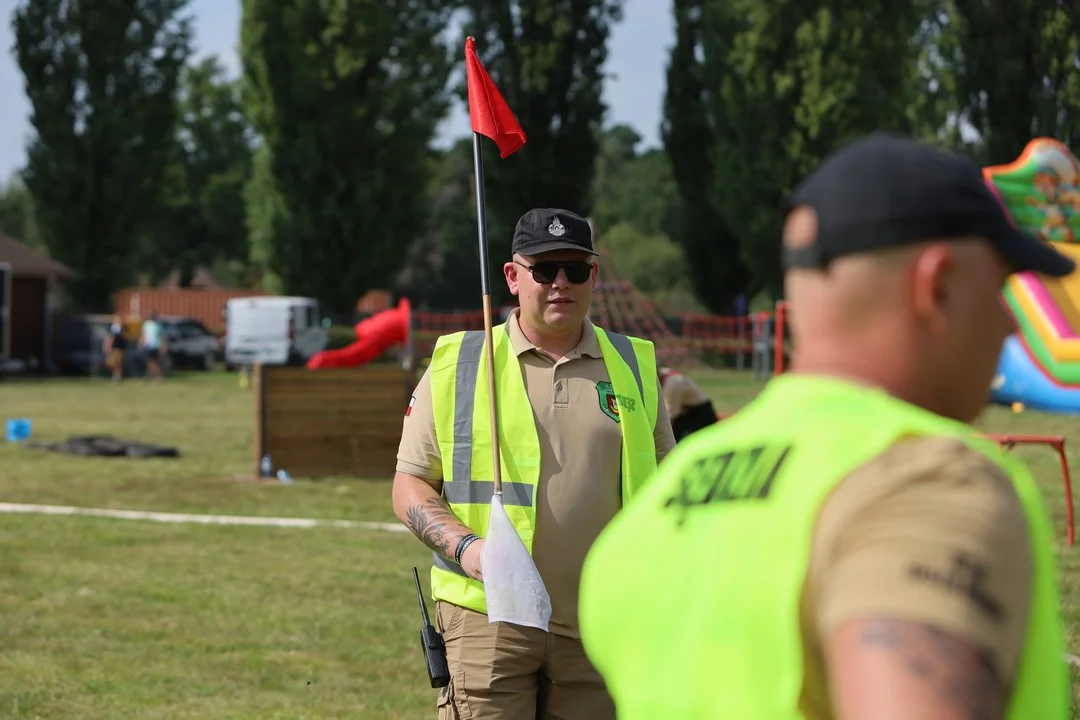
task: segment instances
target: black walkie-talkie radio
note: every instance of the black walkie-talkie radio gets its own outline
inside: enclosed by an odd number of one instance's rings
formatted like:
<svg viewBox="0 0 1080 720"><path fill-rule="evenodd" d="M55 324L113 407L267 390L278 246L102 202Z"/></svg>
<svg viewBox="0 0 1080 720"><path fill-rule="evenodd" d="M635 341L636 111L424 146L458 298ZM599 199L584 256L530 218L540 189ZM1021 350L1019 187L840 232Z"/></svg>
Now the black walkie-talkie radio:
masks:
<svg viewBox="0 0 1080 720"><path fill-rule="evenodd" d="M430 683L432 688L448 686L450 680L450 676L443 637L430 622L416 567L412 567L423 624L420 633L421 640L424 651Z"/></svg>

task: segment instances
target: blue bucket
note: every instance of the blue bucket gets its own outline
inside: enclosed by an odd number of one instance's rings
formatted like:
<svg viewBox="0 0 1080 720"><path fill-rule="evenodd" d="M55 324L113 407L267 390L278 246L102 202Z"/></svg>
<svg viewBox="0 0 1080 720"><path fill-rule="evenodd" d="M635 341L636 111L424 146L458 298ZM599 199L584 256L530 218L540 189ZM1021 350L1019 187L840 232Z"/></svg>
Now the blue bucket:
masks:
<svg viewBox="0 0 1080 720"><path fill-rule="evenodd" d="M6 438L8 442L16 442L25 440L29 438L31 434L31 420L24 418L15 418L13 419L8 419L6 423Z"/></svg>

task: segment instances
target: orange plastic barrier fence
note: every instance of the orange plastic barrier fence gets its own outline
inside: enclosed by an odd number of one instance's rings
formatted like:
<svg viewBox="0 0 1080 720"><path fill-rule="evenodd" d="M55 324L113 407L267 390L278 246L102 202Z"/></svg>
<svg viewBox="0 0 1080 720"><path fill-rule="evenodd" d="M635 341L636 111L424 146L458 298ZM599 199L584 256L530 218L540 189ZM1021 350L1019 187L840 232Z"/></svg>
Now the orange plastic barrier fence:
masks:
<svg viewBox="0 0 1080 720"><path fill-rule="evenodd" d="M697 313L684 313L678 317L679 332L673 334L686 349L699 352L711 352L723 355L754 352L754 322L765 322L774 316L774 372L783 373L787 305L782 301L776 305L775 315L763 310L753 316L720 316ZM413 335L424 344L438 335L465 330L483 330L483 311L445 312L413 311ZM647 327L645 322L631 313L604 312L597 315L593 320L603 326L629 327L625 331L644 337L671 334L665 327Z"/></svg>
<svg viewBox="0 0 1080 720"><path fill-rule="evenodd" d="M787 315L787 301L780 301L776 304L774 338L774 373L777 375L782 374L784 370L785 358Z"/></svg>
<svg viewBox="0 0 1080 720"><path fill-rule="evenodd" d="M680 318L682 325L681 337L686 341L688 346L696 350L723 353L752 352L753 318L748 316L733 317L691 313L685 313Z"/></svg>

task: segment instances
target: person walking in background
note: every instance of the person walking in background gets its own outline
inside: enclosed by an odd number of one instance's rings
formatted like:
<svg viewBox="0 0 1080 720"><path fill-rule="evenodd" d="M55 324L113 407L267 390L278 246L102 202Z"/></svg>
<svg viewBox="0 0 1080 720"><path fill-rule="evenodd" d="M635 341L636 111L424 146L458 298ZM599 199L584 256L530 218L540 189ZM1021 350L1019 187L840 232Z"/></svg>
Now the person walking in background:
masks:
<svg viewBox="0 0 1080 720"><path fill-rule="evenodd" d="M614 708L603 682L586 657L579 638L577 618L579 572L584 558L596 535L653 474L658 463L675 444L660 390L653 343L596 328L587 318L598 273L590 224L583 218L566 210L534 209L519 218L512 243L512 259L503 266L507 286L520 302L505 322L493 328L504 503L551 596L550 632L487 619L481 560L493 492L489 403L483 331L461 332L439 338L405 414L392 493L395 515L435 552L431 578L438 627L444 634L452 679L438 699L438 718L541 720L614 720Z"/></svg>
<svg viewBox="0 0 1080 720"><path fill-rule="evenodd" d="M678 442L694 432L717 422L717 413L711 400L701 387L688 376L671 368L661 366L659 373L662 390L669 415L671 419L675 439Z"/></svg>
<svg viewBox="0 0 1080 720"><path fill-rule="evenodd" d="M162 328L157 319L156 311L151 310L146 321L142 325L140 344L145 354L147 379L153 378L157 383L163 379L162 364L162 355L164 351L162 339Z"/></svg>
<svg viewBox="0 0 1080 720"><path fill-rule="evenodd" d="M119 314L115 314L113 318L103 344L103 350L106 366L110 369L113 383L118 383L122 381L125 353L127 345L123 317Z"/></svg>
<svg viewBox="0 0 1080 720"><path fill-rule="evenodd" d="M887 133L856 140L828 158L794 191L781 238L795 351L790 372L776 377L741 412L683 441L637 498L598 538L583 568L580 613L583 644L616 698L620 718L706 718L838 720L1063 719L1073 717L1050 521L1036 485L1024 465L970 425L984 408L1003 343L1015 327L999 295L1010 273L1029 271L1062 278L1076 266L1048 244L1015 229L975 163L959 155Z"/></svg>

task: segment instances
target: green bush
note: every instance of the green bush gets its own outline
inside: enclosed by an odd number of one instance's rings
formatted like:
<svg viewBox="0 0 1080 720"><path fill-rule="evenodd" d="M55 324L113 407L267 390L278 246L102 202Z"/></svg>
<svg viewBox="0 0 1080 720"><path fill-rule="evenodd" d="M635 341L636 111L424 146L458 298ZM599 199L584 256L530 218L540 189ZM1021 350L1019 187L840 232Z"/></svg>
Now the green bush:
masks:
<svg viewBox="0 0 1080 720"><path fill-rule="evenodd" d="M327 349L341 349L356 341L356 332L353 326L343 325L332 325L328 331L328 336Z"/></svg>

